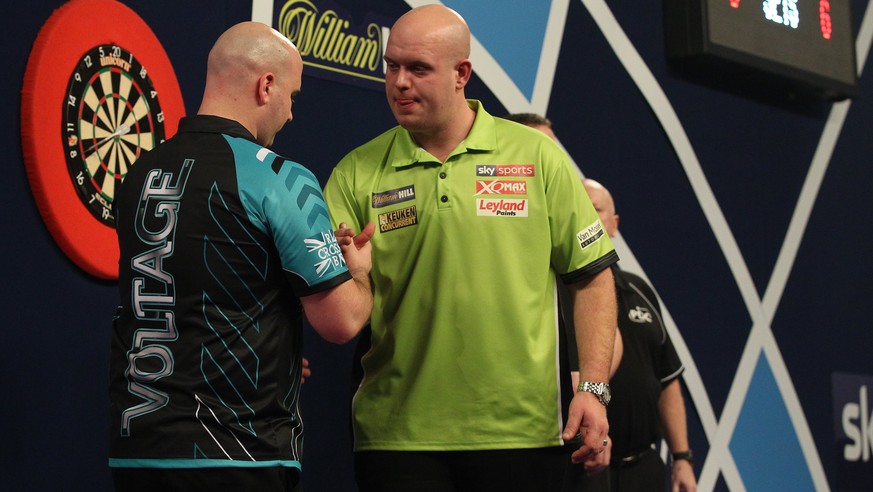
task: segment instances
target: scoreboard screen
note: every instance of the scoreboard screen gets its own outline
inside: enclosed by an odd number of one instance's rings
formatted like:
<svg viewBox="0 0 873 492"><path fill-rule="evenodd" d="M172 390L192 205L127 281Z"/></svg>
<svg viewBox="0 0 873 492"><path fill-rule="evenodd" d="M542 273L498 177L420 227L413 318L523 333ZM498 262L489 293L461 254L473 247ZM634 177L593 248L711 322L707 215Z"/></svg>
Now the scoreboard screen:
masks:
<svg viewBox="0 0 873 492"><path fill-rule="evenodd" d="M787 82L794 82L828 99L840 99L857 96L858 90L855 44L849 0L665 0L665 24L668 56L672 59L705 59L711 64L721 62L745 67L775 76Z"/></svg>

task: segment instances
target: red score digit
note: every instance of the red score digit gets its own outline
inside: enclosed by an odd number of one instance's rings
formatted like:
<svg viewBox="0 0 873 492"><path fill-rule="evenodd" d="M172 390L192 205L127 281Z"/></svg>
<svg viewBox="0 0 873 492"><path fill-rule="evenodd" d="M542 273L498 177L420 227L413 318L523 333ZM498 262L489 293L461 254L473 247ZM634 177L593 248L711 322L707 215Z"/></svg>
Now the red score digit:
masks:
<svg viewBox="0 0 873 492"><path fill-rule="evenodd" d="M832 25L830 13L830 4L829 0L820 0L819 4L820 24L822 37L827 40L831 39L832 31Z"/></svg>

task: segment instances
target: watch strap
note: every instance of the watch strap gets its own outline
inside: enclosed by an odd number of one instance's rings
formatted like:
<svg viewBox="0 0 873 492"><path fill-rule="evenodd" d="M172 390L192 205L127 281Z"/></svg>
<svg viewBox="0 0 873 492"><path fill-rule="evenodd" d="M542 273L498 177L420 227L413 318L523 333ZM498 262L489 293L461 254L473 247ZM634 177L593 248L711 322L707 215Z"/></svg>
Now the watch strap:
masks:
<svg viewBox="0 0 873 492"><path fill-rule="evenodd" d="M671 453L672 460L675 462L681 460L689 461L688 462L693 465L693 454L691 450L679 452L675 452Z"/></svg>
<svg viewBox="0 0 873 492"><path fill-rule="evenodd" d="M610 399L608 383L594 383L586 381L579 382L576 392L588 392L594 394L604 406L608 405Z"/></svg>

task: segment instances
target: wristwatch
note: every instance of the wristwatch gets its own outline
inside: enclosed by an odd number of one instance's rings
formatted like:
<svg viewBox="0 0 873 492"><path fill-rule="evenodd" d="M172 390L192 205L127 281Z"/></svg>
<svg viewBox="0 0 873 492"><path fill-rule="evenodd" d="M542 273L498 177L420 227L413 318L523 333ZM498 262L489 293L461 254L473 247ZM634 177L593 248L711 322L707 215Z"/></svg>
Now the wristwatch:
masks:
<svg viewBox="0 0 873 492"><path fill-rule="evenodd" d="M576 392L589 392L597 396L600 402L605 406L611 401L611 394L609 384L601 382L599 383L593 383L585 381L579 383L579 385Z"/></svg>
<svg viewBox="0 0 873 492"><path fill-rule="evenodd" d="M671 453L671 455L673 462L681 460L685 460L689 462L693 467L693 454L690 449L683 452L677 452Z"/></svg>

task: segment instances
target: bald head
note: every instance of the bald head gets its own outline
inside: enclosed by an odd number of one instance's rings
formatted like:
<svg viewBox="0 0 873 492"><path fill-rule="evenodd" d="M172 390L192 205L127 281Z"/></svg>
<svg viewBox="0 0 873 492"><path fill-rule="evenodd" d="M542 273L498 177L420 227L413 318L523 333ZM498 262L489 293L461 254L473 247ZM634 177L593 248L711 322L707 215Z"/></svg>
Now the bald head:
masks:
<svg viewBox="0 0 873 492"><path fill-rule="evenodd" d="M220 36L209 53L207 72L207 79L216 78L225 83L239 82L244 83L247 76L256 75L265 70L275 70L279 67L288 67L292 62L292 53L297 51L293 44L278 32L264 24L256 22L242 22L231 27Z"/></svg>
<svg viewBox="0 0 873 492"><path fill-rule="evenodd" d="M299 91L302 72L302 60L295 46L279 32L264 24L257 22L242 22L231 27L220 36L209 53L206 86L199 113L220 116L238 121L250 131L263 146L271 144L274 136L290 118L290 98Z"/></svg>
<svg viewBox="0 0 873 492"><path fill-rule="evenodd" d="M535 129L549 136L552 140L557 142L557 138L552 129L552 123L547 117L534 113L512 113L505 116L506 119L517 122Z"/></svg>
<svg viewBox="0 0 873 492"><path fill-rule="evenodd" d="M592 179L585 179L582 181L586 191L605 228L607 233L610 237L614 237L618 229L619 217L615 212L615 207L613 199L609 191L600 183Z"/></svg>
<svg viewBox="0 0 873 492"><path fill-rule="evenodd" d="M403 15L397 20L392 28L389 40L396 34L411 36L420 38L423 43L432 44L442 54L449 57L454 61L470 58L470 31L464 19L455 11L442 5L432 4L418 7L411 10Z"/></svg>

